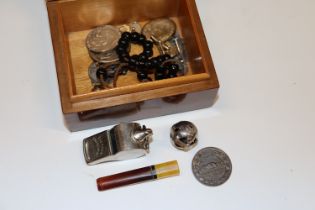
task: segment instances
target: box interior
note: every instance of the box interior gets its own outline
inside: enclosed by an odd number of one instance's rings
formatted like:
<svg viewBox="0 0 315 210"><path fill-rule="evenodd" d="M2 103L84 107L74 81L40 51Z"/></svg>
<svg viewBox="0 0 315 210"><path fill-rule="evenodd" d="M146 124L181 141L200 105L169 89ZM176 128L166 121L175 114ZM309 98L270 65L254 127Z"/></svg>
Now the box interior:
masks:
<svg viewBox="0 0 315 210"><path fill-rule="evenodd" d="M53 2L57 4L60 15L60 26L64 32L65 53L65 57L68 61L68 70L67 74L69 77L71 90L70 95L71 101L75 102L86 101L103 97L138 92L142 90L155 89L166 86L168 87L198 81L198 78L205 78L204 73L209 74L207 63L202 56L200 43L197 39L198 33L195 28L191 12L187 4L188 0L134 0L130 1L122 0L60 0ZM94 28L98 26L109 24L117 26L136 21L143 25L148 21L158 18L164 17L168 17L175 21L177 25L177 32L183 40L187 56L188 71L187 75L175 78L149 82L145 83L140 83L136 78L136 73L129 71L128 75L120 76L117 82L118 87L92 92L92 85L88 76L88 68L92 61L85 46L86 35ZM203 75L199 77L196 75Z"/></svg>

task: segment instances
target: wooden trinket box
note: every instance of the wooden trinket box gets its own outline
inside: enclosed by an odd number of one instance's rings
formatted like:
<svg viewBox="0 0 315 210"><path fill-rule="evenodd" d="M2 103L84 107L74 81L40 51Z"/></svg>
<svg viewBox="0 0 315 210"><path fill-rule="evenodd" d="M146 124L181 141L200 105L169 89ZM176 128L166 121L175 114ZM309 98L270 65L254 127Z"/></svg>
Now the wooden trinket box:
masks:
<svg viewBox="0 0 315 210"><path fill-rule="evenodd" d="M74 0L47 0L47 4L59 86L62 109L67 127L72 131L76 131L94 127L104 126L129 121L204 108L212 105L216 97L219 84L194 0ZM134 75L119 77L117 82L118 86L98 91L92 91L92 86L88 74L88 67L92 62L85 45L86 36L95 27L107 24L117 26L135 21L144 24L148 21L165 17L171 18L177 25L177 33L182 37L187 55L188 74L174 78L142 83L137 81Z"/></svg>

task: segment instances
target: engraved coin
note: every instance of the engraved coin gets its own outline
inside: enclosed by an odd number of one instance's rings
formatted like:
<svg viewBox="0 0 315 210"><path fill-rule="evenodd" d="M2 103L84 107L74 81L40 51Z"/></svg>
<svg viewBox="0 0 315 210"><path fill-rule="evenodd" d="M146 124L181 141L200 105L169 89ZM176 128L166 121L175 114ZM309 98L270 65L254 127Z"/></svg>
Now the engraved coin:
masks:
<svg viewBox="0 0 315 210"><path fill-rule="evenodd" d="M110 25L106 25L104 26L98 27L91 31L88 35L86 41L86 45L89 51L92 51L97 53L106 52L114 49L118 43L118 39L119 40L121 35L119 29L116 27Z"/></svg>
<svg viewBox="0 0 315 210"><path fill-rule="evenodd" d="M92 51L89 51L89 54L92 59L97 62L102 63L110 63L115 62L119 60L119 58L116 52L117 51L111 51L107 53L96 53Z"/></svg>
<svg viewBox="0 0 315 210"><path fill-rule="evenodd" d="M192 163L192 167L193 173L197 180L203 184L210 186L218 186L226 182L229 178L231 174L232 170L232 164L227 154L221 150L217 148L211 147L200 149L194 157Z"/></svg>
<svg viewBox="0 0 315 210"><path fill-rule="evenodd" d="M159 19L153 20L149 22L143 27L142 32L146 37L148 39L149 39L153 36L156 39L162 42L164 42L168 40L175 34L176 30L176 26L175 22L170 19L166 18L162 18L164 19Z"/></svg>

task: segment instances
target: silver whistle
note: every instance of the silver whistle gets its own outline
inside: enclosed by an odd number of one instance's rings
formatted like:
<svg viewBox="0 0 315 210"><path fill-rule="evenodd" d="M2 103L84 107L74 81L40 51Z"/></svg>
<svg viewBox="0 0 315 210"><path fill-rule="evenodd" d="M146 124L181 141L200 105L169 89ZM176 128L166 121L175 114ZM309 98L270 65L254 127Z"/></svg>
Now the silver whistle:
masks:
<svg viewBox="0 0 315 210"><path fill-rule="evenodd" d="M107 130L84 139L83 142L83 149L85 160L88 165L94 165L99 163L112 161L123 160L131 159L140 157L146 155L149 151L149 145L152 141L152 137L153 133L151 129L145 127L137 123L122 123L115 126L111 129Z"/></svg>

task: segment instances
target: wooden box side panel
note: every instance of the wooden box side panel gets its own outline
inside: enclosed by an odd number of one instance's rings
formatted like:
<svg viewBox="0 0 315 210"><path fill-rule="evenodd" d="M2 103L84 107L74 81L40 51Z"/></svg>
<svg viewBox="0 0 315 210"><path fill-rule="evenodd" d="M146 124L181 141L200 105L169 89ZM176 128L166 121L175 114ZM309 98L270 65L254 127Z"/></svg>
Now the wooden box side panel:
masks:
<svg viewBox="0 0 315 210"><path fill-rule="evenodd" d="M73 132L87 129L107 126L117 124L123 122L129 122L137 120L155 117L158 117L171 114L196 110L209 107L213 105L217 98L217 93L218 89L210 89L212 90L207 90L188 94L180 96L180 100L170 102L166 99L156 99L145 101L140 103L128 104L107 109L98 110L87 113L89 117L93 116L93 112L95 112L93 117L90 119L81 119L77 113L68 114L64 114L66 127ZM95 116L99 113L99 117Z"/></svg>
<svg viewBox="0 0 315 210"><path fill-rule="evenodd" d="M202 25L195 0L185 0L186 4L180 4L179 11L179 23L187 52L191 67L195 73L208 73L211 79L212 80L219 84L212 58L203 29Z"/></svg>
<svg viewBox="0 0 315 210"><path fill-rule="evenodd" d="M71 96L74 95L75 89L71 68L69 52L68 48L64 46L68 46L68 41L66 37L63 25L62 17L58 3L54 1L55 2L47 2L47 8L49 16L50 28L53 47L54 51L54 55L59 86L60 96L63 112L65 113L71 110L72 108L71 100Z"/></svg>
<svg viewBox="0 0 315 210"><path fill-rule="evenodd" d="M107 24L117 25L135 21L141 21L163 17L172 17L177 15L180 0L132 0L77 0L75 1L59 1L61 10L63 17L64 26L67 33L91 29L97 26Z"/></svg>

